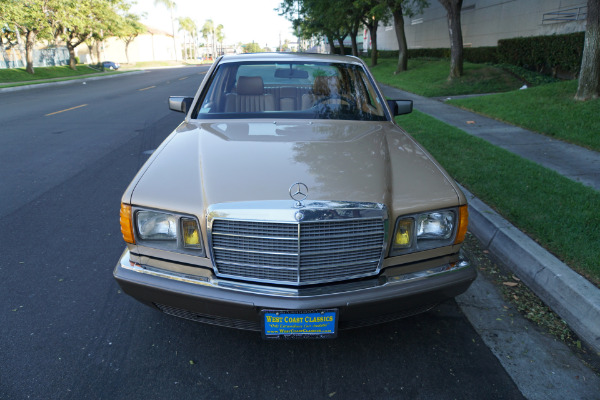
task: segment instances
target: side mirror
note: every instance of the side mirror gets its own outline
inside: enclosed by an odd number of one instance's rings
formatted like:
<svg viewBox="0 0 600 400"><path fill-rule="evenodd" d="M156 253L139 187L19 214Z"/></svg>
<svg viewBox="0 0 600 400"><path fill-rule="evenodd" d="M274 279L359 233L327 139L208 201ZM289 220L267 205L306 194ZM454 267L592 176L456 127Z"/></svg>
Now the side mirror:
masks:
<svg viewBox="0 0 600 400"><path fill-rule="evenodd" d="M175 111L182 112L186 114L191 107L193 101L193 97L173 96L169 96L169 109Z"/></svg>
<svg viewBox="0 0 600 400"><path fill-rule="evenodd" d="M413 108L413 100L387 100L390 109L393 117L400 115L408 114L412 112Z"/></svg>

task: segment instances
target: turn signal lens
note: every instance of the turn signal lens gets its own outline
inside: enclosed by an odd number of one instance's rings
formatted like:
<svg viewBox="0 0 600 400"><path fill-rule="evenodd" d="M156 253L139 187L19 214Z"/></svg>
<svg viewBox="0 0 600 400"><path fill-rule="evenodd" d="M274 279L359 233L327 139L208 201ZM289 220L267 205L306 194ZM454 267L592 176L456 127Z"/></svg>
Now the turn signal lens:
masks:
<svg viewBox="0 0 600 400"><path fill-rule="evenodd" d="M183 237L184 247L189 248L197 249L201 249L202 245L200 239L200 235L199 228L197 223L195 219L182 218L181 222L182 226Z"/></svg>
<svg viewBox="0 0 600 400"><path fill-rule="evenodd" d="M455 244L458 244L463 242L465 238L468 226L468 205L464 205L459 207L459 218L457 231L456 235Z"/></svg>
<svg viewBox="0 0 600 400"><path fill-rule="evenodd" d="M132 219L132 210L131 206L123 203L122 202L120 212L120 222L121 230L124 241L131 244L135 244L135 240L133 232Z"/></svg>

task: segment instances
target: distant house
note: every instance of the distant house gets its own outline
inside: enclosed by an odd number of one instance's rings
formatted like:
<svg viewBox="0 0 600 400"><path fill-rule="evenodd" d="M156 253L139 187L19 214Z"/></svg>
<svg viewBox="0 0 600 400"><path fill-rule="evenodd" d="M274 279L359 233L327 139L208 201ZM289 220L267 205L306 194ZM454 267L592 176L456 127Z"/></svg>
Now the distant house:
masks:
<svg viewBox="0 0 600 400"><path fill-rule="evenodd" d="M172 34L161 30L146 26L146 32L139 35L132 40L128 47L129 61L126 52L126 44L124 40L119 38L114 37L106 38L100 45L100 56L103 61L108 60L117 62L122 64L149 61L167 61L176 59ZM79 57L83 63L92 62L90 56L89 50L86 45L82 45L77 48Z"/></svg>

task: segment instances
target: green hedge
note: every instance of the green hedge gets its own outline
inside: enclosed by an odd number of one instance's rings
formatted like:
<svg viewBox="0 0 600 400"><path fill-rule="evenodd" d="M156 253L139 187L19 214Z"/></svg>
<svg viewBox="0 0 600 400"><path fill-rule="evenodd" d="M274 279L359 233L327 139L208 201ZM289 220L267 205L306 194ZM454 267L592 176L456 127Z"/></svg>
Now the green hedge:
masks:
<svg viewBox="0 0 600 400"><path fill-rule="evenodd" d="M542 73L554 76L561 73L565 73L576 76L579 71L583 48L585 33L582 32L570 34L546 36L524 37L509 39L503 39L498 42L498 54L500 62L519 66Z"/></svg>
<svg viewBox="0 0 600 400"><path fill-rule="evenodd" d="M463 49L463 54L464 60L473 63L486 63L497 64L499 61L498 52L498 48L495 46L490 46L486 47L478 47L470 48L468 47Z"/></svg>
<svg viewBox="0 0 600 400"><path fill-rule="evenodd" d="M450 48L421 48L419 49L408 49L408 58L431 58L450 59Z"/></svg>
<svg viewBox="0 0 600 400"><path fill-rule="evenodd" d="M584 31L571 34L514 38L499 40L497 47L493 46L487 47L464 48L463 56L465 61L475 63L510 64L555 77L559 75L566 77L576 77L579 71L585 35ZM408 49L408 58L435 58L448 59L450 55L450 48L422 48L418 49ZM398 51L389 51L379 50L379 56L383 58L398 58Z"/></svg>

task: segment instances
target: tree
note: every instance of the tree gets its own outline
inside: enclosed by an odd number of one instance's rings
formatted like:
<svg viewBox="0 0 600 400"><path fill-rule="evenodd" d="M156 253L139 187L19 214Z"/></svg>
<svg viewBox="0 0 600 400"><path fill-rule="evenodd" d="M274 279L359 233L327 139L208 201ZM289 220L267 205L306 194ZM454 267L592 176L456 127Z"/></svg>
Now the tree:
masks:
<svg viewBox="0 0 600 400"><path fill-rule="evenodd" d="M178 22L180 27L179 31L184 31L184 60L193 55L188 54L187 43L188 43L187 38L188 33L193 40L195 37L195 33L197 29L196 23L189 17L179 17ZM195 54L195 45L194 43L193 48Z"/></svg>
<svg viewBox="0 0 600 400"><path fill-rule="evenodd" d="M383 3L378 0L360 0L363 1L367 10L362 19L364 24L369 30L371 41L371 46L372 50L371 55L371 66L376 66L377 64L378 53L377 46L377 28L380 21L386 23L389 19L388 7Z"/></svg>
<svg viewBox="0 0 600 400"><path fill-rule="evenodd" d="M383 0L390 9L392 14L399 51L398 65L394 74L407 70L408 62L408 49L404 26L404 15L411 17L422 12L424 8L429 6L427 0Z"/></svg>
<svg viewBox="0 0 600 400"><path fill-rule="evenodd" d="M215 27L213 22L212 19L207 19L209 20L206 20L202 28L201 32L207 43L207 48L209 44L209 39L213 38L212 39L211 55L214 61L215 57L216 59L215 48L215 42L214 38L215 34Z"/></svg>
<svg viewBox="0 0 600 400"><path fill-rule="evenodd" d="M244 53L253 53L262 52L263 50L257 43L251 42L241 46L244 48Z"/></svg>
<svg viewBox="0 0 600 400"><path fill-rule="evenodd" d="M55 0L55 7L52 12L56 28L56 36L58 34L65 43L68 50L70 59L69 63L71 69L76 70L75 48L77 47L95 35L101 40L104 36L116 35L122 25L123 19L116 11L125 4L120 0Z"/></svg>
<svg viewBox="0 0 600 400"><path fill-rule="evenodd" d="M215 34L216 42L219 43L221 49L219 52L219 54L221 54L223 50L223 41L225 37L224 33L223 32L224 26L221 24L220 24L216 27L215 32Z"/></svg>
<svg viewBox="0 0 600 400"><path fill-rule="evenodd" d="M10 68L9 58L7 50L15 48L19 49L19 45L20 41L18 31L15 27L14 23L11 23L12 12L7 8L10 7L7 0L0 0L0 4L4 11L0 16L0 48L5 62L6 68ZM22 53L22 59L26 59L24 50Z"/></svg>
<svg viewBox="0 0 600 400"><path fill-rule="evenodd" d="M46 0L2 0L1 4L2 13L1 20L5 26L13 27L14 26L16 30L15 35L19 41L20 34L25 35L26 71L31 74L34 74L33 59L33 52L36 41L40 36L48 36L50 32L49 16L51 12L49 5L50 1Z"/></svg>
<svg viewBox="0 0 600 400"><path fill-rule="evenodd" d="M88 48L88 49L92 63L100 63L100 51L99 44L103 39L99 33L95 33L88 37L84 42ZM96 58L94 62L94 53Z"/></svg>
<svg viewBox="0 0 600 400"><path fill-rule="evenodd" d="M175 61L177 61L178 60L177 51L175 31L175 20L173 16L173 11L176 7L176 3L172 0L155 0L154 2L155 6L159 5L163 5L164 6L169 10L172 26L172 33L173 37L174 51Z"/></svg>
<svg viewBox="0 0 600 400"><path fill-rule="evenodd" d="M125 45L125 51L127 62L130 65L129 50L129 46L138 35L146 31L146 27L139 22L139 16L134 14L128 13L124 17L122 28L117 35L120 39L124 41Z"/></svg>
<svg viewBox="0 0 600 400"><path fill-rule="evenodd" d="M370 4L363 1L358 1L350 3L346 9L347 21L347 25L349 33L351 39L352 55L359 56L358 47L356 38L360 29L362 25L362 18L365 14L369 12Z"/></svg>
<svg viewBox="0 0 600 400"><path fill-rule="evenodd" d="M596 99L600 97L600 2L597 0L587 0L587 17L585 38L577 92L574 99L582 101Z"/></svg>
<svg viewBox="0 0 600 400"><path fill-rule="evenodd" d="M451 48L450 72L448 80L452 80L461 77L463 73L463 42L461 24L460 20L462 4L463 0L438 0L443 5L447 12L447 16L449 33Z"/></svg>
<svg viewBox="0 0 600 400"><path fill-rule="evenodd" d="M310 39L314 37L326 37L330 46L330 52L334 54L336 39L340 44L340 52L344 55L343 40L349 34L348 23L348 19L345 18L348 8L353 6L353 2L345 0L331 0L327 1L317 0L284 0L278 9L280 15L285 15L287 19L291 21L296 32L299 36L305 39Z"/></svg>

